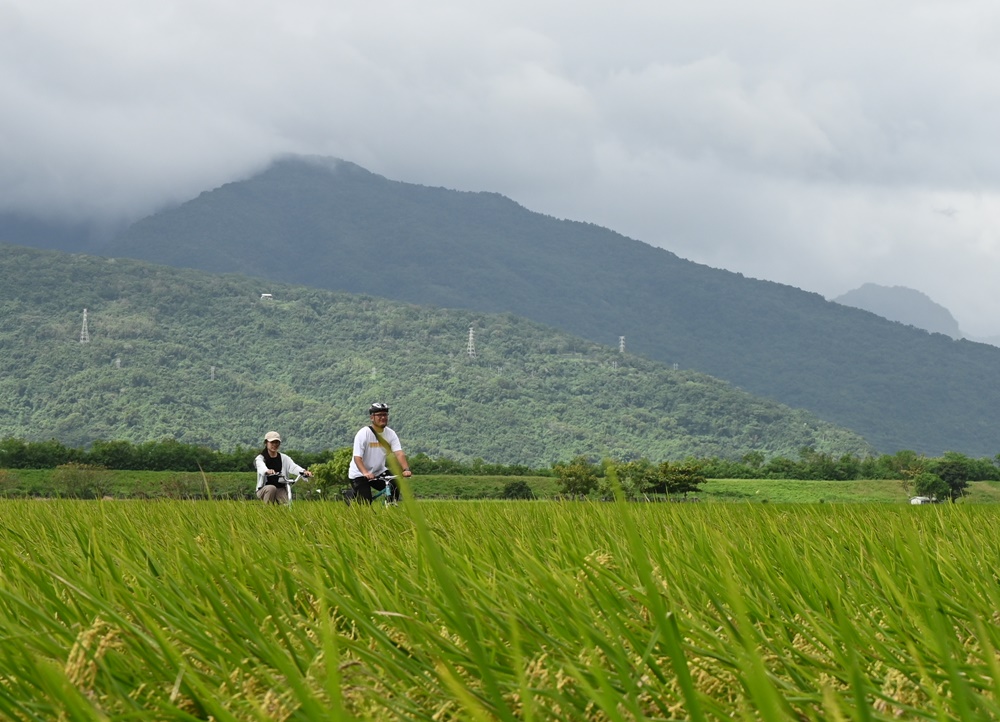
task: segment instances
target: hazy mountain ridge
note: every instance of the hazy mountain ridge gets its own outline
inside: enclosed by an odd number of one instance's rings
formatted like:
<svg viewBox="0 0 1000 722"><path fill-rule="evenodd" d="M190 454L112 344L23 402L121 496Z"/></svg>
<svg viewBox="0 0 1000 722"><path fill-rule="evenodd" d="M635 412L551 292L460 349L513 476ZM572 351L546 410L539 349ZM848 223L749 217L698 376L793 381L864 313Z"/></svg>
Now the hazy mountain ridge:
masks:
<svg viewBox="0 0 1000 722"><path fill-rule="evenodd" d="M948 309L935 302L922 292L902 286L887 287L872 283L867 283L833 299L835 302L872 312L886 319L909 325L933 333L942 333L954 339L963 338L977 342L1000 346L1000 337L975 337L965 333L961 330L957 321Z"/></svg>
<svg viewBox="0 0 1000 722"><path fill-rule="evenodd" d="M955 339L964 337L956 320L947 309L931 300L925 293L902 286L887 287L872 283L867 283L834 299L835 302L869 311L890 320L913 326L934 333L941 333Z"/></svg>
<svg viewBox="0 0 1000 722"><path fill-rule="evenodd" d="M492 312L509 311L602 343L613 344L623 335L630 351L723 378L755 394L771 397L861 432L882 452L908 448L932 455L952 450L979 456L996 454L995 429L1000 422L1000 393L992 382L1000 370L1000 350L902 326L801 290L703 266L597 226L541 216L495 194L459 192L391 181L346 162L286 159L250 179L226 185L133 225L107 252L214 271L236 271L325 288L371 293L404 301Z"/></svg>
<svg viewBox="0 0 1000 722"><path fill-rule="evenodd" d="M410 453L542 466L575 456L666 459L690 456L736 458L753 451L794 457L803 446L834 454L864 454L871 448L857 435L771 401L759 399L703 374L672 369L508 314L488 314L420 307L377 298L274 283L265 286L274 298L262 299L260 279L179 269L123 259L111 259L0 246L0 269L6 278L30 278L32 283L15 285L0 306L0 435L84 445L95 439L155 440L165 437L221 448L257 445L265 430L279 428L292 447L314 450L349 445L372 400L386 400L393 406L392 421ZM80 343L83 307L88 309L89 343ZM468 355L468 328L475 327L475 359Z"/></svg>

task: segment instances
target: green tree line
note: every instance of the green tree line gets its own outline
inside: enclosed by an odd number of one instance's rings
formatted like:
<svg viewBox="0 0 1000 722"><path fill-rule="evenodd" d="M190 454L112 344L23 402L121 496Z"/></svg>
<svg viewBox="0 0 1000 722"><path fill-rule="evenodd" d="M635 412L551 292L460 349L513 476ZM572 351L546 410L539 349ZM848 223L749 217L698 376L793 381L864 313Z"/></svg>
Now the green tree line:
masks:
<svg viewBox="0 0 1000 722"><path fill-rule="evenodd" d="M553 465L553 470L558 477L561 491L569 496L585 496L596 492L606 497L621 493L627 498L658 494L683 495L693 492L707 479L785 479L826 481L881 480L903 480L906 491L944 501L953 501L962 496L971 481L1000 481L1000 454L990 458L973 458L957 452L947 452L940 457L927 457L906 449L894 454L862 457L849 455L835 456L804 447L796 460L778 456L766 461L761 453L750 453L738 461L688 458L681 462L663 461L657 464L646 459L618 462L607 459L595 461L580 456L568 462Z"/></svg>
<svg viewBox="0 0 1000 722"><path fill-rule="evenodd" d="M254 468L253 459L261 452L260 448L238 446L230 451L218 451L205 446L184 443L173 439L136 443L125 440L96 441L88 448L74 448L56 440L32 441L14 437L0 439L0 469L49 469L71 464L114 470L144 471L215 472L243 472ZM423 452L409 457L410 469L419 474L479 476L551 476L551 470L538 470L519 464L509 465L490 463L478 458L466 463L443 457L433 458ZM285 451L301 465L310 467L350 457L350 446L313 452L290 449Z"/></svg>
<svg viewBox="0 0 1000 722"><path fill-rule="evenodd" d="M716 458L653 462L645 458L623 461L590 459L582 456L544 468L488 463L479 458L467 463L417 452L408 460L415 474L478 476L558 476L566 494L613 493L616 483L629 498L648 493L684 494L694 490L705 478L831 480L903 480L910 483L913 493L953 499L960 495L969 481L1000 481L1000 454L991 458L973 458L957 452L946 452L942 457L927 457L908 450L889 455L836 456L803 447L796 460L780 456L768 460L760 453L749 453L737 462ZM55 440L37 442L9 436L0 441L0 469L42 469L74 464L110 470L204 472L241 472L253 469L253 459L260 449L239 447L227 452L167 439L136 444L126 440L95 441L89 448L73 448ZM289 450L290 455L306 467L333 464L338 469L350 455L350 447L313 452Z"/></svg>

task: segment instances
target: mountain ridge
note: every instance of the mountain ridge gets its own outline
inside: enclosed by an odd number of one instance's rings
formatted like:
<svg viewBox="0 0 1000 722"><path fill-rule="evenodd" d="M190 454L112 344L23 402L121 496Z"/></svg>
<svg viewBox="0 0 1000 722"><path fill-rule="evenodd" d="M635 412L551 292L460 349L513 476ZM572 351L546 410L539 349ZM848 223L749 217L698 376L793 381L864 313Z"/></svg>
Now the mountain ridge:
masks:
<svg viewBox="0 0 1000 722"><path fill-rule="evenodd" d="M832 299L834 302L868 311L887 319L915 327L933 333L942 333L954 339L964 338L974 342L1000 346L1000 336L979 337L968 334L961 330L958 322L947 308L935 302L921 291L903 286L884 286L872 283L866 283L861 286Z"/></svg>
<svg viewBox="0 0 1000 722"><path fill-rule="evenodd" d="M497 194L462 192L391 181L345 161L285 158L253 177L205 192L195 200L138 222L100 252L216 271L234 271L325 288L371 293L408 302L489 312L511 312L601 343L614 343L623 335L631 352L722 378L754 394L775 399L858 431L885 453L906 448L933 455L948 450L977 455L996 453L994 429L1000 421L1000 396L991 383L1000 369L1000 349L944 337L895 324L798 289L692 263L670 252L597 226L539 215Z"/></svg>
<svg viewBox="0 0 1000 722"><path fill-rule="evenodd" d="M935 302L927 295L917 290L902 286L894 286L888 287L873 283L866 283L831 300L838 303L869 311L889 320L912 326L933 333L941 333L954 339L966 337L961 330L957 321L947 308Z"/></svg>

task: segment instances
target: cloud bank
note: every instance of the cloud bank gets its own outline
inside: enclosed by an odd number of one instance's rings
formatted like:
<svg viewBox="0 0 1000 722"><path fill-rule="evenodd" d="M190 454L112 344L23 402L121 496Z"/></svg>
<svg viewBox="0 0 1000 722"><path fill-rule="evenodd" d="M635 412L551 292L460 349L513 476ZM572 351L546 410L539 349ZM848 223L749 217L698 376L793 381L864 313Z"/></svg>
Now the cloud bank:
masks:
<svg viewBox="0 0 1000 722"><path fill-rule="evenodd" d="M609 3L550 0L490 2L363 2L184 0L154 6L117 0L13 2L0 4L0 209L70 220L128 221L264 167L273 156L287 152L339 156L394 179L452 188L501 192L537 212L603 225L696 261L834 297L865 282L916 288L952 311L967 334L1000 334L1000 292L991 281L1000 250L1000 151L992 140L1000 117L1000 6L976 1L843 0L679 3L661 0Z"/></svg>

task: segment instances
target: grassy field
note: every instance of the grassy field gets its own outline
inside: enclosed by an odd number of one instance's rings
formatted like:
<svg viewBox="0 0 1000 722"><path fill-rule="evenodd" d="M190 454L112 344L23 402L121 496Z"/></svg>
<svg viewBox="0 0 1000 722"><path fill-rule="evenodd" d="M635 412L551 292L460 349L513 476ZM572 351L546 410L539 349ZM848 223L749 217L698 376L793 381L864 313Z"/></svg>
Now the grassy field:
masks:
<svg viewBox="0 0 1000 722"><path fill-rule="evenodd" d="M785 503L908 503L909 495L901 482L892 480L834 481L711 479L706 482L698 493L690 495L702 502ZM205 474L187 472L101 471L97 497L110 496L118 498L202 498L209 494L214 498L245 498L252 494L257 479L253 473L228 472ZM558 495L559 485L556 477L475 476L432 475L412 477L412 487L418 499L476 499L499 496L506 485L516 481L525 481L538 498L552 498ZM58 479L58 469L0 470L0 496L57 496L54 491L66 485ZM960 503L1000 503L1000 482L972 482ZM310 497L308 484L302 483L299 489L299 499Z"/></svg>
<svg viewBox="0 0 1000 722"><path fill-rule="evenodd" d="M796 503L870 503L907 504L911 495L900 481L885 480L833 481L714 479L707 482L697 496L703 501L718 502L722 501L759 503L766 502L783 504ZM1000 503L1000 482L971 482L964 497L957 502L962 504Z"/></svg>
<svg viewBox="0 0 1000 722"><path fill-rule="evenodd" d="M1000 609L998 510L993 505L811 504L626 504L429 501L392 508L315 504L274 507L245 502L12 500L0 500L0 718L15 720L372 720L726 719L793 720L996 719L1000 714Z"/></svg>
<svg viewBox="0 0 1000 722"><path fill-rule="evenodd" d="M707 481L698 497L707 501L728 501L790 503L908 503L909 496L900 481L827 481L719 479Z"/></svg>
<svg viewBox="0 0 1000 722"><path fill-rule="evenodd" d="M251 472L223 472L203 474L196 472L154 471L112 471L100 470L90 474L91 478L74 480L70 474L69 485L93 487L98 497L109 496L120 498L202 498L209 494L213 498L244 498L252 495L256 482L256 474ZM505 486L513 481L525 480L539 498L553 497L558 491L557 479L550 477L475 476L434 475L413 477L413 490L420 499L468 499L499 495ZM67 479L60 479L60 469L0 469L0 495L11 497L67 495L57 491L67 487ZM311 485L304 481L297 486L299 499L310 496Z"/></svg>

